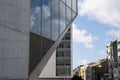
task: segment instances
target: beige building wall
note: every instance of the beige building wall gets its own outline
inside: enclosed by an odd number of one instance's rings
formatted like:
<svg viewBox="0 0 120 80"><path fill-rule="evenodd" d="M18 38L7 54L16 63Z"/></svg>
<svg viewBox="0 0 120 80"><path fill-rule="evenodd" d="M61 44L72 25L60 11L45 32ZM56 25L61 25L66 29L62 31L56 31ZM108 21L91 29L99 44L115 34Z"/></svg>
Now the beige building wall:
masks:
<svg viewBox="0 0 120 80"><path fill-rule="evenodd" d="M79 76L81 76L83 80L85 76L85 67L83 66L84 67L80 67L80 71Z"/></svg>

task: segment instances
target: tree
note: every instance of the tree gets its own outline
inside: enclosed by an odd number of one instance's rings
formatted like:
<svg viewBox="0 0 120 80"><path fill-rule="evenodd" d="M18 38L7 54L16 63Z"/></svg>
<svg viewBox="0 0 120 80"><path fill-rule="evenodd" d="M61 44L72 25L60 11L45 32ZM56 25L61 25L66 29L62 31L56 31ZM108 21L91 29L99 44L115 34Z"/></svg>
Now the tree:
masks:
<svg viewBox="0 0 120 80"><path fill-rule="evenodd" d="M81 75L80 77L78 76L73 76L72 80L82 80Z"/></svg>

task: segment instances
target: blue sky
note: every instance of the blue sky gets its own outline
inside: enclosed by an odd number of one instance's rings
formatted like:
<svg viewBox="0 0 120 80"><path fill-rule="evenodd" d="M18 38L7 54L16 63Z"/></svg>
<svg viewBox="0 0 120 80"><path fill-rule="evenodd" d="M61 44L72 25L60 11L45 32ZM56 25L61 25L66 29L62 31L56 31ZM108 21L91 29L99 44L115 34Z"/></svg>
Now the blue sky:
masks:
<svg viewBox="0 0 120 80"><path fill-rule="evenodd" d="M90 62L97 61L103 58L106 58L107 55L106 52L107 49L106 46L110 41L114 41L115 40L119 37L120 37L120 5L117 3L120 3L120 1L118 0L79 0L78 7L78 15L73 24L73 68L74 68L80 65L86 64Z"/></svg>

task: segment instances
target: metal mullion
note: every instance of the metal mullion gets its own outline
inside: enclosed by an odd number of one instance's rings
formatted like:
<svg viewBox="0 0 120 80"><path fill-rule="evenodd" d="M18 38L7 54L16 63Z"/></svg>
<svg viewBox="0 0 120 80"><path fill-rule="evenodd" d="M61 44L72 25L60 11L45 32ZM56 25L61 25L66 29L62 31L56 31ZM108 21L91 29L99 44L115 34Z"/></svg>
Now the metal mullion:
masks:
<svg viewBox="0 0 120 80"><path fill-rule="evenodd" d="M65 21L66 29L67 27L67 6L65 3ZM65 1L66 4L66 0Z"/></svg>
<svg viewBox="0 0 120 80"><path fill-rule="evenodd" d="M53 17L52 12L52 0L50 0L50 13L51 11L50 20L50 38L52 41L52 15ZM52 42L51 40L51 44L52 46Z"/></svg>
<svg viewBox="0 0 120 80"><path fill-rule="evenodd" d="M59 30L58 35L59 37L60 35L60 0L58 2L59 7L58 5L58 7L59 11L58 9L59 21L59 25L58 32Z"/></svg>
<svg viewBox="0 0 120 80"><path fill-rule="evenodd" d="M40 40L41 47L41 51L40 49L41 53L41 58L42 56L42 47L43 49L42 44L42 23L43 25L42 16L42 0L41 1L41 32L40 30L41 34L40 32L41 36L41 39L40 37L41 41Z"/></svg>

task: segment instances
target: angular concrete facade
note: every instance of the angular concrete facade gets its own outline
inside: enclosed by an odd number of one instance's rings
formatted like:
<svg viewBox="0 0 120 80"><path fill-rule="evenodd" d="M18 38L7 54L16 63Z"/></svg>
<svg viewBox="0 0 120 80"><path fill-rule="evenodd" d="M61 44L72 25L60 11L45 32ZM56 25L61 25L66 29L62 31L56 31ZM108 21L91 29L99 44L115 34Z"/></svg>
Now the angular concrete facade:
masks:
<svg viewBox="0 0 120 80"><path fill-rule="evenodd" d="M30 22L29 14L30 0L0 0L0 78L1 80L5 79L27 79L28 77L28 67L29 61L28 63L29 57L29 25L30 27L29 20Z"/></svg>
<svg viewBox="0 0 120 80"><path fill-rule="evenodd" d="M71 57L72 59L71 45L72 47L71 40L71 28L70 28L65 35L62 40L58 47L56 49L52 54L52 55L48 61L44 68L40 74L39 79L39 80L43 79L41 80L47 80L45 79L49 80L51 79L54 80L58 80L56 79L64 80L71 79L72 75L71 76L72 72L72 64Z"/></svg>
<svg viewBox="0 0 120 80"><path fill-rule="evenodd" d="M37 80L40 74L47 64L47 63L62 40L64 36L70 27L69 25L70 25L77 15L77 0L0 0L0 79L5 80L9 79L14 80Z"/></svg>

